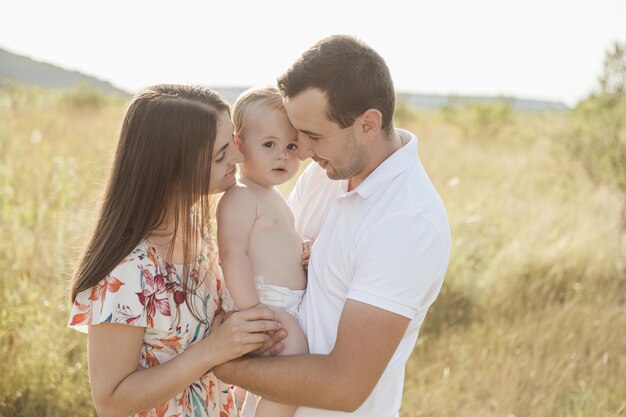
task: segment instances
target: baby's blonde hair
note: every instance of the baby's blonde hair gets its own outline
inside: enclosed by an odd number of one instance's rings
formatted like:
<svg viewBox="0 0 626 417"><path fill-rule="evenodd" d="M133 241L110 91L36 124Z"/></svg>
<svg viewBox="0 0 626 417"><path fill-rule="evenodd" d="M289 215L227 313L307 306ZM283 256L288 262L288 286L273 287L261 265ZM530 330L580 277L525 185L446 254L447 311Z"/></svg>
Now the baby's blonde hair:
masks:
<svg viewBox="0 0 626 417"><path fill-rule="evenodd" d="M241 140L244 134L246 117L251 110L263 105L267 106L271 109L285 111L283 100L281 95L277 88L272 86L265 87L257 87L246 90L236 100L233 107L233 117L234 132Z"/></svg>

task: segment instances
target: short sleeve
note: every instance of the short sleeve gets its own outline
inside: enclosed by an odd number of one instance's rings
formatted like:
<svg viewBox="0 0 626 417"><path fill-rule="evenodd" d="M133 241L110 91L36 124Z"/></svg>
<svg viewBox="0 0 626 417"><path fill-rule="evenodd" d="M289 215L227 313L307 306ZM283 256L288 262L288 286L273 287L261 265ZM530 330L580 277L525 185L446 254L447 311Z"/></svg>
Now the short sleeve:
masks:
<svg viewBox="0 0 626 417"><path fill-rule="evenodd" d="M70 316L69 327L86 333L89 325L93 325L101 323L116 323L157 329L164 331L170 331L172 321L173 297L168 290L166 279L161 271L155 254L145 245L140 245L127 257L105 278L92 287L78 294L73 304Z"/></svg>
<svg viewBox="0 0 626 417"><path fill-rule="evenodd" d="M355 274L347 297L368 304L384 309L412 319L418 311L429 307L436 298L440 290L447 265L447 253L438 231L432 223L420 215L414 214L392 216L382 220L357 243Z"/></svg>

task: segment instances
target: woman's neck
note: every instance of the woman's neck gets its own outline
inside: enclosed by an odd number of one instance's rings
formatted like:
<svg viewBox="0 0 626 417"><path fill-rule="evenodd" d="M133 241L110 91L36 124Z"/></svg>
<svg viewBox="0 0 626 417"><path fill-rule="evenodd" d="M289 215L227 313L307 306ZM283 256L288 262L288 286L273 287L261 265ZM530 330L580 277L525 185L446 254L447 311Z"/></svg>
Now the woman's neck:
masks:
<svg viewBox="0 0 626 417"><path fill-rule="evenodd" d="M178 223L176 221L176 217L172 216L165 216L162 222L147 234L146 239L156 250L159 257L173 263L179 264L185 261L183 244L184 236L184 219L179 218Z"/></svg>

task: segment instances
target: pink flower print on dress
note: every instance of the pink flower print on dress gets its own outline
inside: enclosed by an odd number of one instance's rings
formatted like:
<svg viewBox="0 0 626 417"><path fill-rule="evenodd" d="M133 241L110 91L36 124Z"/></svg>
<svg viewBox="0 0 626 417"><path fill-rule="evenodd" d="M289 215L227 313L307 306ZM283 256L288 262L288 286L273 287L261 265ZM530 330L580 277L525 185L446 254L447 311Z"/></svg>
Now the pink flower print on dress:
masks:
<svg viewBox="0 0 626 417"><path fill-rule="evenodd" d="M185 302L185 295L183 291L177 290L174 293L174 299L176 306L178 306Z"/></svg>
<svg viewBox="0 0 626 417"><path fill-rule="evenodd" d="M148 327L154 327L154 319L157 309L163 316L170 316L170 308L168 300L164 276L160 273L153 276L149 270L142 268L142 275L144 279L143 284L143 291L136 293L141 304L145 307L146 319Z"/></svg>

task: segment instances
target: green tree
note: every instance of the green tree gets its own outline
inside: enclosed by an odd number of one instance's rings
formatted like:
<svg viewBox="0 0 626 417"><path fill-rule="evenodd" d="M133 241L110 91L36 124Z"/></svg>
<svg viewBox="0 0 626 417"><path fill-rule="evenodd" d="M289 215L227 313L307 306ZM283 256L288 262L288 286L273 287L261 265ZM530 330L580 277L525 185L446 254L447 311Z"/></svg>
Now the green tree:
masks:
<svg viewBox="0 0 626 417"><path fill-rule="evenodd" d="M606 52L602 75L600 76L599 81L602 93L609 94L626 94L626 43L622 44L615 42Z"/></svg>
<svg viewBox="0 0 626 417"><path fill-rule="evenodd" d="M586 99L577 104L570 114L571 120L571 134L566 146L574 157L579 160L590 176L597 181L610 183L626 191L626 44L615 43L606 52L602 75L599 78L599 92L591 95Z"/></svg>

